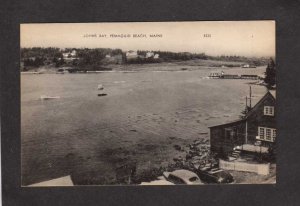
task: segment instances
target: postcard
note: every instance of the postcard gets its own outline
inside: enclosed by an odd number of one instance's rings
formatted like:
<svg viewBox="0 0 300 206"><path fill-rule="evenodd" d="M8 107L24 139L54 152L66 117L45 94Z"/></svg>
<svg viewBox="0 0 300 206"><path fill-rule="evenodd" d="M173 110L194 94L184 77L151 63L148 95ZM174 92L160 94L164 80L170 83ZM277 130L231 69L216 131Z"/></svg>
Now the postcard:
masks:
<svg viewBox="0 0 300 206"><path fill-rule="evenodd" d="M20 24L21 116L21 182L23 187L33 187L103 185L165 185L254 184L276 184L276 88L275 21L187 21L185 22L133 22L111 23L54 23Z"/></svg>

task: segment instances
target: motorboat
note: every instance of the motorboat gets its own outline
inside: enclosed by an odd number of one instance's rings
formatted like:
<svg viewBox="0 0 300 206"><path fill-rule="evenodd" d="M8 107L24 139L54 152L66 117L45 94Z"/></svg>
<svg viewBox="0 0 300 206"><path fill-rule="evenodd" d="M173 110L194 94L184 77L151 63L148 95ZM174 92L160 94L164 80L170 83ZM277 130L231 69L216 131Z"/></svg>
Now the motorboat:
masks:
<svg viewBox="0 0 300 206"><path fill-rule="evenodd" d="M51 96L45 95L41 95L40 98L42 100L56 99L59 99L61 97L59 96Z"/></svg>
<svg viewBox="0 0 300 206"><path fill-rule="evenodd" d="M102 84L99 84L98 86L98 90L103 90L104 88Z"/></svg>

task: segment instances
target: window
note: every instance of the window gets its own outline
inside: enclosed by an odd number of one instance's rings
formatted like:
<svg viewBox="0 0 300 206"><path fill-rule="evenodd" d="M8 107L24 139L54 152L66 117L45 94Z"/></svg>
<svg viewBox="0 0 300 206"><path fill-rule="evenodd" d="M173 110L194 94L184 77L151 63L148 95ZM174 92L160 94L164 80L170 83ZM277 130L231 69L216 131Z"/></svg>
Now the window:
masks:
<svg viewBox="0 0 300 206"><path fill-rule="evenodd" d="M272 137L274 143L275 142L276 134L276 129L273 129L272 133Z"/></svg>
<svg viewBox="0 0 300 206"><path fill-rule="evenodd" d="M171 174L170 174L168 178L167 179L175 184L185 184L185 182L181 179Z"/></svg>
<svg viewBox="0 0 300 206"><path fill-rule="evenodd" d="M259 140L270 141L270 142L274 142L276 137L276 129L272 128L260 127L258 127L258 134Z"/></svg>
<svg viewBox="0 0 300 206"><path fill-rule="evenodd" d="M270 116L274 116L274 106L264 106L264 115Z"/></svg>
<svg viewBox="0 0 300 206"><path fill-rule="evenodd" d="M270 141L271 139L271 129L267 128L266 129L266 134L265 139Z"/></svg>
<svg viewBox="0 0 300 206"><path fill-rule="evenodd" d="M191 182L194 182L198 180L198 178L196 177L192 177L188 180Z"/></svg>
<svg viewBox="0 0 300 206"><path fill-rule="evenodd" d="M264 139L265 133L265 129L261 127L259 127L259 135L260 139Z"/></svg>

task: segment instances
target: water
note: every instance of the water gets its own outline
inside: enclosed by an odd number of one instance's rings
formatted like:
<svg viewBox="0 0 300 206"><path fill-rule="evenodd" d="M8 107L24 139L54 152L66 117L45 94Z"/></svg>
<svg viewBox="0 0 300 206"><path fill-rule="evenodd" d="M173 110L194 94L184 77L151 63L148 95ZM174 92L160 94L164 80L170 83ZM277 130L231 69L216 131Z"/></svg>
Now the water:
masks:
<svg viewBox="0 0 300 206"><path fill-rule="evenodd" d="M142 166L148 162L158 165L170 158L172 142L168 142L168 137L173 136L182 142L199 137L199 134L208 132L208 126L224 123L237 119L245 106L245 97L249 92L248 80L226 80L208 79L202 78L209 75L210 70L205 69L196 71L168 72L133 72L129 73L113 72L94 74L64 74L21 75L21 100L22 184L25 185L73 173L82 175L90 174L97 184L114 183L114 172L116 165L134 159ZM252 86L253 104L266 92L265 88L260 86ZM39 99L41 95L60 96L60 99L43 101ZM239 73L245 70L237 69L230 69L226 73ZM263 68L252 69L251 73L264 73ZM105 87L102 91L96 90L99 83ZM97 93L103 93L109 94L103 97L98 97Z"/></svg>

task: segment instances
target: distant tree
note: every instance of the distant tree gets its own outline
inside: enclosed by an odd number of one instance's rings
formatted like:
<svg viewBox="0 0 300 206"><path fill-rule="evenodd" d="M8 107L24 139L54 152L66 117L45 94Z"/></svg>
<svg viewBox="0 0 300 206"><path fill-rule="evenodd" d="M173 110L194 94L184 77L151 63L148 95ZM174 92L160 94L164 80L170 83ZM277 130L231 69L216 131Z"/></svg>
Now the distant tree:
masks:
<svg viewBox="0 0 300 206"><path fill-rule="evenodd" d="M245 118L247 114L251 109L250 106L246 105L245 109L241 112L240 119L245 119Z"/></svg>
<svg viewBox="0 0 300 206"><path fill-rule="evenodd" d="M64 63L65 65L65 62L62 54L61 57L57 58L55 57L53 60L54 64L55 62L55 67L59 67L63 65Z"/></svg>
<svg viewBox="0 0 300 206"><path fill-rule="evenodd" d="M120 49L116 49L112 50L111 54L114 55L118 55L122 54L122 50Z"/></svg>
<svg viewBox="0 0 300 206"><path fill-rule="evenodd" d="M72 59L72 64L73 66L77 66L79 64L79 60L78 59L74 59L73 61Z"/></svg>
<svg viewBox="0 0 300 206"><path fill-rule="evenodd" d="M265 79L264 80L267 85L267 87L271 87L275 85L276 83L276 74L275 63L273 59L271 57L268 64L268 65L266 69L265 75Z"/></svg>
<svg viewBox="0 0 300 206"><path fill-rule="evenodd" d="M24 64L25 68L26 66L33 67L38 67L44 65L45 58L41 57L37 57L35 58L28 58L24 59Z"/></svg>

